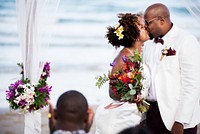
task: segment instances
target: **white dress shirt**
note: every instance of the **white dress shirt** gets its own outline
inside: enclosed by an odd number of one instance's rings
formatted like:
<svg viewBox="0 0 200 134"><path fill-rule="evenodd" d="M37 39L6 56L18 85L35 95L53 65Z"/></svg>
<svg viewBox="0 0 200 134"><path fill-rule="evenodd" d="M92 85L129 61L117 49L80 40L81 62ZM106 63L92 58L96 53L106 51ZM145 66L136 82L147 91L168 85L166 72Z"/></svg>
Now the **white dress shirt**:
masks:
<svg viewBox="0 0 200 134"><path fill-rule="evenodd" d="M155 77L157 68L160 62L161 52L161 50L166 46L161 44L162 43L156 43L152 41L150 41L146 43L154 43L151 45L152 44L147 44L145 45L150 45L151 47L150 49L149 46L147 51L151 51L152 54L148 56L149 64L146 66L148 66L150 74L150 79L151 77L150 82L151 80L150 88L148 92L147 100L151 101L154 102L152 101L157 101L155 87Z"/></svg>

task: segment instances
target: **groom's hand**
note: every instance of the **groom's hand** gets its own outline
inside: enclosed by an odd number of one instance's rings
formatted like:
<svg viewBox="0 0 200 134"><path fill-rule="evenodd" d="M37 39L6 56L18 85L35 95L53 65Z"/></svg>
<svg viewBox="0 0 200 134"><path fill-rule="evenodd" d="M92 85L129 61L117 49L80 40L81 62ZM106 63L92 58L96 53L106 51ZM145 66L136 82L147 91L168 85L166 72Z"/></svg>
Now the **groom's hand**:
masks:
<svg viewBox="0 0 200 134"><path fill-rule="evenodd" d="M184 133L184 129L183 124L179 123L180 122L175 122L172 127L171 134L183 134Z"/></svg>

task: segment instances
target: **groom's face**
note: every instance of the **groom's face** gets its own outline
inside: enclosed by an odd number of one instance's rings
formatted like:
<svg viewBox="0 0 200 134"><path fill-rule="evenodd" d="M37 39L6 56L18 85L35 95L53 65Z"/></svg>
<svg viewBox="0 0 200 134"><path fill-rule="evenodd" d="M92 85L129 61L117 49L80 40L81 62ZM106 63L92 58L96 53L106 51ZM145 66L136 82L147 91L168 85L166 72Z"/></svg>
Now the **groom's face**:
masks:
<svg viewBox="0 0 200 134"><path fill-rule="evenodd" d="M154 38L149 29L147 25L147 29L149 36L150 40L152 40Z"/></svg>
<svg viewBox="0 0 200 134"><path fill-rule="evenodd" d="M158 28L159 30L159 16L152 15L154 14L152 13L149 11L150 12L145 12L144 17L147 28L147 30L149 33L150 40L151 39L158 37L159 35Z"/></svg>

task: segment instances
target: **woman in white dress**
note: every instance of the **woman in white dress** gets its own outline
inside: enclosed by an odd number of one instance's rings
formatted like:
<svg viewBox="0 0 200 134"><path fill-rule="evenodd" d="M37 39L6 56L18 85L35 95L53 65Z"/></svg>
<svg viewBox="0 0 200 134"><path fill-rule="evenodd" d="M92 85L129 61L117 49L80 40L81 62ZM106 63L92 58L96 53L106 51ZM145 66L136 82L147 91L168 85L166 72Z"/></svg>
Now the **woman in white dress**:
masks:
<svg viewBox="0 0 200 134"><path fill-rule="evenodd" d="M113 65L113 67L111 71L111 75L115 72L120 70L123 66L123 62L122 57L125 56L129 57L134 55L134 51L138 51L141 54L142 50L145 40L146 42L149 38L148 33L147 34L145 23L143 18L142 15L136 14L127 13L125 14L120 14L118 15L119 21L119 25L116 27L108 27L108 30L106 36L110 44L116 48L123 46L123 47L117 56L114 60ZM120 96L116 95L110 88L109 90L110 100L104 103L99 105L97 109L95 114L95 118L94 122L96 127L96 131L95 134L116 134L123 130L123 129L134 126L139 124L141 119L141 114L138 110L136 104L137 103L121 102L120 100ZM137 102L139 101L147 95L147 91L150 84L148 68L144 65L143 66L143 71L145 79L144 79L143 83L144 89L141 95L140 95L133 101Z"/></svg>

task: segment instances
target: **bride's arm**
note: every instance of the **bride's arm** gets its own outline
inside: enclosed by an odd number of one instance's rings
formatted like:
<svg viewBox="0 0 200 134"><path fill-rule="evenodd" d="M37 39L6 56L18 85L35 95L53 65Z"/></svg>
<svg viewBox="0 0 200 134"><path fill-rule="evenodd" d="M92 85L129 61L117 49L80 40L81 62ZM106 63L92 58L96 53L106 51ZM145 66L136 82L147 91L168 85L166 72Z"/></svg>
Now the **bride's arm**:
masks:
<svg viewBox="0 0 200 134"><path fill-rule="evenodd" d="M122 56L126 54L122 53L122 50L117 57L115 59L115 61L114 59L115 64L112 69L111 71L111 75L112 75L122 69L124 62L122 60ZM110 98L114 99L112 100L116 100L120 101L121 97L118 95L116 95L112 89L110 82L111 83L115 82L113 81L115 80L110 80L109 82L109 94Z"/></svg>

